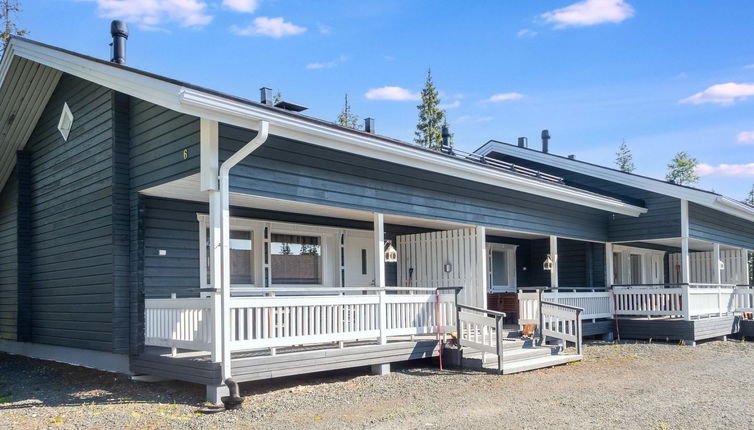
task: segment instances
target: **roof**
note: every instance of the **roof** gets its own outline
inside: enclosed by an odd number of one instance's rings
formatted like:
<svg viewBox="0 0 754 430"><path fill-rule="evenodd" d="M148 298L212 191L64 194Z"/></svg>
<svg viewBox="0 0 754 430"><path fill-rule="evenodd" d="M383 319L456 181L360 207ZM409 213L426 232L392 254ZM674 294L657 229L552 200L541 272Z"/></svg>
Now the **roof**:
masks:
<svg viewBox="0 0 754 430"><path fill-rule="evenodd" d="M684 185L675 184L659 179L627 172L604 166L555 154L542 152L534 149L494 140L490 140L474 152L479 155L486 156L493 152L571 171L593 177L685 200L708 207L754 222L754 207L745 203L712 191L704 190Z"/></svg>
<svg viewBox="0 0 754 430"><path fill-rule="evenodd" d="M448 175L616 213L635 216L645 213L646 209L617 199L568 186L527 172L484 163L470 158L437 152L395 139L345 127L326 121L166 77L23 38L13 37L0 64L0 106L7 105L3 94L15 91L18 83L9 71L22 59L93 82L116 91L156 104L178 112L249 129L258 129L260 121L268 121L270 134L430 171L440 171ZM15 142L18 148L1 148L9 153L24 146L38 117L26 122L26 129ZM4 183L12 168L7 159L0 159L0 188ZM35 105L40 114L47 100L40 98ZM0 137L4 124L0 116Z"/></svg>

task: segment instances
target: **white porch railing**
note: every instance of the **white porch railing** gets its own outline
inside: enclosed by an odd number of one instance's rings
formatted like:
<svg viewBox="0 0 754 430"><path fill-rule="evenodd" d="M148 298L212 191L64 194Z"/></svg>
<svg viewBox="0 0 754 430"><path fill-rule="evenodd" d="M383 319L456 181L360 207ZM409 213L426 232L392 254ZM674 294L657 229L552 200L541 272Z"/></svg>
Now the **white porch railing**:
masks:
<svg viewBox="0 0 754 430"><path fill-rule="evenodd" d="M457 305L457 311L458 341L460 347L469 347L478 350L484 354L489 353L497 355L498 372L502 373L503 368L504 352L502 336L503 332L503 319L506 315L503 313L465 305Z"/></svg>
<svg viewBox="0 0 754 430"><path fill-rule="evenodd" d="M740 286L735 289L734 301L736 312L754 312L754 287L748 286Z"/></svg>
<svg viewBox="0 0 754 430"><path fill-rule="evenodd" d="M551 302L543 300L541 304L540 331L543 341L549 337L562 340L565 347L566 342L572 342L576 345L577 354L581 356L582 350L582 308Z"/></svg>
<svg viewBox="0 0 754 430"><path fill-rule="evenodd" d="M196 350L210 350L212 343L212 331L211 298L184 298L174 299L145 299L145 345Z"/></svg>
<svg viewBox="0 0 754 430"><path fill-rule="evenodd" d="M642 286L614 287L616 306L615 313L619 315L632 316L674 316L688 319L728 315L742 311L737 305L737 287L730 285L700 284L690 284L664 288L660 286Z"/></svg>
<svg viewBox="0 0 754 430"><path fill-rule="evenodd" d="M554 291L543 292L543 300L555 303L576 307L583 309L581 316L583 320L607 318L613 318L613 310L611 296L611 292L603 290L584 290L582 291L570 291L566 292ZM538 291L522 291L518 293L519 307L519 324L539 324L539 320Z"/></svg>
<svg viewBox="0 0 754 430"><path fill-rule="evenodd" d="M582 320L612 318L616 316L676 317L691 319L729 315L739 312L754 312L754 288L729 285L699 284L688 285L657 285L615 286L612 291L608 290L601 291L589 290L567 292L555 291L542 292L544 302L545 301L583 308ZM522 291L518 293L519 305L519 324L539 324L538 291Z"/></svg>
<svg viewBox="0 0 754 430"><path fill-rule="evenodd" d="M339 289L351 293L359 292L364 294L328 295L307 295L232 297L230 301L231 337L231 351L237 351L321 343L369 339L391 336L428 334L437 333L438 329L443 333L455 331L455 295L451 293L438 295L432 289L410 289L417 294L385 294L388 290L372 289ZM188 299L150 299L145 301L145 345L205 351L210 351L212 344L211 298L192 298ZM380 320L380 315L385 315L384 325Z"/></svg>

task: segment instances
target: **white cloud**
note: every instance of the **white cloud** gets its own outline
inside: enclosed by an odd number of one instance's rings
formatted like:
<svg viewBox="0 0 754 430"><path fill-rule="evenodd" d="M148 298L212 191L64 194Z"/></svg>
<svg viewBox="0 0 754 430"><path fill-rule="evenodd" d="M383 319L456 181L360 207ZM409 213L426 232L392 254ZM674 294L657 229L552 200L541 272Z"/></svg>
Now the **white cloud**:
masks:
<svg viewBox="0 0 754 430"><path fill-rule="evenodd" d="M494 118L490 116L483 116L476 119L476 122L488 122L493 120Z"/></svg>
<svg viewBox="0 0 754 430"><path fill-rule="evenodd" d="M503 93L495 94L488 98L483 101L488 102L493 102L491 103L520 99L524 97L524 95L520 93L516 92L510 92L508 93Z"/></svg>
<svg viewBox="0 0 754 430"><path fill-rule="evenodd" d="M453 109L459 107L461 104L460 100L454 100L454 101L447 103L442 103L437 106L441 109Z"/></svg>
<svg viewBox="0 0 754 430"><path fill-rule="evenodd" d="M535 37L538 33L535 31L528 29L524 28L526 29L522 29L517 32L517 37L522 38L528 38Z"/></svg>
<svg viewBox="0 0 754 430"><path fill-rule="evenodd" d="M332 33L332 27L325 24L319 23L317 25L318 30L320 34L328 34Z"/></svg>
<svg viewBox="0 0 754 430"><path fill-rule="evenodd" d="M737 142L744 144L754 144L754 131L743 131L737 134Z"/></svg>
<svg viewBox="0 0 754 430"><path fill-rule="evenodd" d="M259 4L259 0L223 0L222 5L224 8L243 13L252 13L258 8Z"/></svg>
<svg viewBox="0 0 754 430"><path fill-rule="evenodd" d="M199 0L96 0L98 12L102 17L122 19L130 23L134 23L140 28L146 30L161 30L161 26L167 23L176 23L183 27L204 27L212 21L213 16L206 13L207 2Z"/></svg>
<svg viewBox="0 0 754 430"><path fill-rule="evenodd" d="M754 163L740 164L722 164L715 166L703 163L701 163L696 167L696 172L699 176L706 177L736 177L740 178L749 177L754 177Z"/></svg>
<svg viewBox="0 0 754 430"><path fill-rule="evenodd" d="M634 12L634 8L623 0L584 0L580 2L542 14L541 17L547 22L553 24L556 29L572 27L579 27L596 25L604 23L619 23L633 16Z"/></svg>
<svg viewBox="0 0 754 430"><path fill-rule="evenodd" d="M365 94L365 98L373 100L382 100L405 101L416 101L420 99L420 94L397 86L385 86L383 87L369 89Z"/></svg>
<svg viewBox="0 0 754 430"><path fill-rule="evenodd" d="M703 91L693 95L680 101L680 103L697 104L710 103L714 103L722 105L731 105L737 102L745 99L750 96L754 96L754 84L744 83L740 84L731 82L729 83L719 84L711 86Z"/></svg>
<svg viewBox="0 0 754 430"><path fill-rule="evenodd" d="M463 115L458 117L450 123L456 125L461 124L469 122L481 123L488 122L492 121L494 118L490 116L481 116Z"/></svg>
<svg viewBox="0 0 754 430"><path fill-rule="evenodd" d="M257 17L246 27L231 26L231 31L237 35L246 36L266 36L274 38L281 38L281 37L298 35L306 31L307 28L298 26L290 22L285 21L282 17L271 18L267 17Z"/></svg>
<svg viewBox="0 0 754 430"><path fill-rule="evenodd" d="M347 56L341 56L336 60L324 62L316 62L310 63L305 66L306 69L312 70L327 69L336 67L339 64L347 60Z"/></svg>
<svg viewBox="0 0 754 430"><path fill-rule="evenodd" d="M754 69L754 64L749 64L742 67L745 69Z"/></svg>

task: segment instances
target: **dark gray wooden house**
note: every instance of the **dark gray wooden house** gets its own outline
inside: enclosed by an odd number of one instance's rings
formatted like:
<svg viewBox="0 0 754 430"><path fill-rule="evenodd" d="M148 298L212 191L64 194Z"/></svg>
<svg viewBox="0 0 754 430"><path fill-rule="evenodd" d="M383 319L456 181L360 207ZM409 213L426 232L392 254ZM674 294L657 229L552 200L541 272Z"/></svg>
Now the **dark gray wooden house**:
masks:
<svg viewBox="0 0 754 430"><path fill-rule="evenodd" d="M746 260L754 244L754 208L719 195L619 172L526 148L491 141L474 154L430 151L376 134L371 119L362 132L306 116L302 106L287 102L274 104L265 88L258 103L120 65L117 31L115 61L105 61L21 38L12 39L0 66L0 351L127 373L179 379L206 385L209 400L216 401L227 377L241 382L350 367L371 366L376 373L387 373L391 362L435 356L452 335L468 360L493 358L503 374L579 360L581 336L615 333L617 319L622 337L665 337L691 341L736 333L741 313L752 308ZM537 323L544 338L577 344L576 354L515 339L518 324Z"/></svg>

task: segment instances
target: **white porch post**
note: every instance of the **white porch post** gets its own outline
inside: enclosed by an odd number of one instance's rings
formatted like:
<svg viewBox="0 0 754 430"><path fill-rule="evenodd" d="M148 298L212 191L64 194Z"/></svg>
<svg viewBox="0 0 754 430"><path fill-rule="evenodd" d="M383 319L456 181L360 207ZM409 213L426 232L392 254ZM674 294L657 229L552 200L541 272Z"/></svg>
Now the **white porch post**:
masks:
<svg viewBox="0 0 754 430"><path fill-rule="evenodd" d="M375 282L374 280L375 287L383 289L379 293L380 297L379 312L379 325L380 329L379 344L386 344L386 306L384 302L385 292L385 263L384 248L385 244L384 237L384 215L381 213L373 213L374 221L374 241L375 251L374 255L375 261Z"/></svg>
<svg viewBox="0 0 754 430"><path fill-rule="evenodd" d="M487 310L487 298L489 274L487 266L488 259L486 241L486 228L482 226L477 226L476 229L478 252L477 274L479 293L480 297L478 297L480 307ZM478 298L474 296L478 293L473 291L465 294L468 297L474 297L474 301Z"/></svg>
<svg viewBox="0 0 754 430"><path fill-rule="evenodd" d="M550 272L551 288L558 288L558 259L557 236L550 235L550 255L552 262L552 269Z"/></svg>
<svg viewBox="0 0 754 430"><path fill-rule="evenodd" d="M713 277L714 281L718 286L722 284L722 274L721 265L720 244L715 242L713 245Z"/></svg>
<svg viewBox="0 0 754 430"><path fill-rule="evenodd" d="M219 128L217 122L201 118L200 123L200 162L201 166L200 181L200 190L209 192L209 211L210 275L209 286L215 290L211 294L212 336L211 358L213 362L223 362L223 339L222 320L223 316L221 288L222 284L222 255L220 251L222 205L218 183L218 168ZM226 386L207 386L207 393L208 401L219 403L220 397L229 393ZM206 264L202 260L199 264Z"/></svg>
<svg viewBox="0 0 754 430"><path fill-rule="evenodd" d="M386 334L387 324L387 315L385 299L386 298L385 283L385 251L384 228L384 214L375 212L373 215L373 223L375 254L375 278L374 283L376 287L380 288L379 295L379 335L378 342L381 346L387 344L387 338ZM390 363L383 363L372 365L372 373L378 375L385 375L390 373Z"/></svg>
<svg viewBox="0 0 754 430"><path fill-rule="evenodd" d="M613 244L606 241L605 246L605 271L606 269L605 278L605 285L607 289L611 288L613 283L613 273L614 269L613 264Z"/></svg>
<svg viewBox="0 0 754 430"><path fill-rule="evenodd" d="M682 283L690 283L690 271L689 248L689 224L688 201L682 198L681 203L681 280Z"/></svg>

